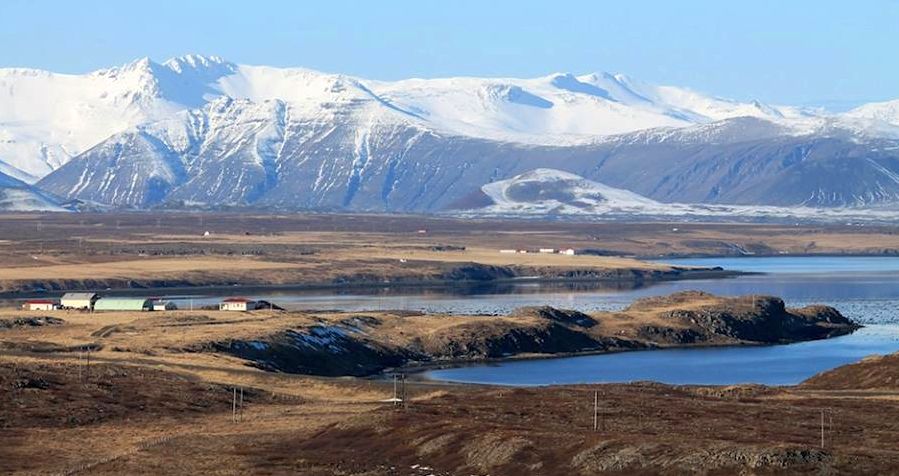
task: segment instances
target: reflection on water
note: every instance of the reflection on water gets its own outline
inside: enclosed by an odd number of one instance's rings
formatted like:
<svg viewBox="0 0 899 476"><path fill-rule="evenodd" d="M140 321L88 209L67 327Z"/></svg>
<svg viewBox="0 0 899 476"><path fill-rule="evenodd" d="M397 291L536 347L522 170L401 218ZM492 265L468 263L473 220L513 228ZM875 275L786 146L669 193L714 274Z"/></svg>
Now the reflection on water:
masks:
<svg viewBox="0 0 899 476"><path fill-rule="evenodd" d="M697 289L721 295L768 294L783 297L788 305L796 306L817 303L832 305L851 318L868 326L853 334L833 339L777 346L658 350L485 365L429 372L428 377L441 380L508 385L537 385L650 380L676 384L720 384L759 383L773 385L796 384L820 372L855 361L872 354L884 354L899 351L899 258L756 258L677 260L671 263L682 265L719 266L731 269L769 273L722 280L680 281L615 293L581 293L570 299L581 309L621 308L637 297L665 294L686 289Z"/></svg>
<svg viewBox="0 0 899 476"><path fill-rule="evenodd" d="M852 335L826 340L774 346L653 350L589 356L523 361L432 371L425 374L431 379L462 382L519 386L607 382L656 381L673 384L697 384L724 385L744 383L761 383L769 385L783 385L796 384L819 372L856 361L870 354L899 351L899 325L874 325L860 330Z"/></svg>

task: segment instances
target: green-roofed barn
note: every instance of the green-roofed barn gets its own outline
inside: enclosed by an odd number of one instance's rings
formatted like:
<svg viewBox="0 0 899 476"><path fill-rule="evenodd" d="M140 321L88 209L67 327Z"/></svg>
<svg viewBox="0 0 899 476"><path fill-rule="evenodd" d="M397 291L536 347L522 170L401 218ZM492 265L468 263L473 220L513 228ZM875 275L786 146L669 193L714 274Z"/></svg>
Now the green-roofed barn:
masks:
<svg viewBox="0 0 899 476"><path fill-rule="evenodd" d="M123 298L108 297L99 299L94 303L94 311L137 311L152 310L153 306L153 302L151 299L143 298Z"/></svg>

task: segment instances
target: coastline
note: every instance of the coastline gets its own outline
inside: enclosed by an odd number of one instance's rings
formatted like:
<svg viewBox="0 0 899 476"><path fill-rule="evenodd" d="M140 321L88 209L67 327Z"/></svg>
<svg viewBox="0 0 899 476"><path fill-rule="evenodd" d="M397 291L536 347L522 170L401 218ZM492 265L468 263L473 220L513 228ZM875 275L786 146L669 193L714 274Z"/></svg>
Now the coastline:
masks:
<svg viewBox="0 0 899 476"><path fill-rule="evenodd" d="M849 335L866 326L857 324L857 327L847 332L809 340L794 340L786 342L774 343L747 342L718 344L712 343L690 344L656 344L635 348L600 349L549 354L541 353L525 353L496 358L416 363L393 369L386 369L378 374L362 378L377 380L386 380L393 374L405 374L407 379L417 382L428 382L436 384L470 385L494 387L538 387L562 385L567 386L571 383L551 384L521 384L483 383L436 379L426 376L432 371L496 365L513 362L564 359L602 355L670 350L730 349L774 347L808 342L828 340ZM710 385L706 384L688 384L695 386L726 386L727 384ZM613 384L627 382L586 382L590 384L606 383ZM769 385L778 387L791 385Z"/></svg>
<svg viewBox="0 0 899 476"><path fill-rule="evenodd" d="M256 291L324 291L340 289L368 289L385 288L400 289L404 288L417 289L467 287L501 285L532 284L576 284L583 283L644 285L663 282L705 279L726 279L749 275L758 275L763 273L721 269L717 268L687 269L674 266L672 272L646 276L640 275L625 277L565 277L543 276L485 279L457 279L447 278L423 280L372 281L316 282L289 284L273 284L237 283L200 285L190 285L174 280L167 281L172 284L143 285L142 281L130 279L108 280L122 283L121 287L103 286L71 286L40 290L32 289L0 292L0 298L15 299L37 297L76 291L104 292L125 295L142 294L155 291L225 294L230 290L239 289L245 293Z"/></svg>

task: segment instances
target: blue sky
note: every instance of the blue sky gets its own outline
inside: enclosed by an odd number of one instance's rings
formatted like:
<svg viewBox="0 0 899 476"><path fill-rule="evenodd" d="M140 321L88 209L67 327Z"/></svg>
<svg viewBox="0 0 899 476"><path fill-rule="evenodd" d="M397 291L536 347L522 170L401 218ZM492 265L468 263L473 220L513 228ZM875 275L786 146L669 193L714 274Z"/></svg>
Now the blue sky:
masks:
<svg viewBox="0 0 899 476"><path fill-rule="evenodd" d="M33 67L63 72L84 72L148 56L158 61L186 53L216 54L238 63L304 67L379 79L468 75L533 77L561 71L580 73L599 71L620 72L654 83L679 85L722 96L778 103L827 105L835 109L862 102L899 98L899 0L823 1L718 0L646 1L505 1L501 0L257 1L248 2L185 0L124 1L68 0L1 0L0 5L0 67Z"/></svg>

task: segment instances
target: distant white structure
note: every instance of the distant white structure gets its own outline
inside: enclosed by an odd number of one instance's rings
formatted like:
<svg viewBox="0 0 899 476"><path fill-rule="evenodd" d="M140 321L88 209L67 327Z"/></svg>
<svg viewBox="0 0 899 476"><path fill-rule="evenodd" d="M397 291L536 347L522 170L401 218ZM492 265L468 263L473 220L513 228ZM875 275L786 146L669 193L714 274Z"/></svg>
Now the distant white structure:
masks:
<svg viewBox="0 0 899 476"><path fill-rule="evenodd" d="M33 300L27 300L22 306L24 310L37 311L48 311L53 310L57 308L57 304L53 301L44 299L35 299Z"/></svg>
<svg viewBox="0 0 899 476"><path fill-rule="evenodd" d="M85 309L92 310L95 304L98 299L98 295L95 293L65 293L60 300L60 305L62 308L75 309Z"/></svg>
<svg viewBox="0 0 899 476"><path fill-rule="evenodd" d="M169 301L153 301L152 307L153 311L167 311L176 310L177 306L173 302Z"/></svg>
<svg viewBox="0 0 899 476"><path fill-rule="evenodd" d="M507 254L513 254L517 252L517 250L511 249L502 249L501 248L500 253Z"/></svg>
<svg viewBox="0 0 899 476"><path fill-rule="evenodd" d="M565 255L574 256L576 253L574 249L570 248L566 249L563 249L559 251L559 253Z"/></svg>
<svg viewBox="0 0 899 476"><path fill-rule="evenodd" d="M556 253L556 250L553 248L540 248L539 251L540 253L544 253L551 254Z"/></svg>
<svg viewBox="0 0 899 476"><path fill-rule="evenodd" d="M258 309L258 302L242 297L237 297L235 298L228 298L223 300L220 304L219 309L223 311L246 311Z"/></svg>

